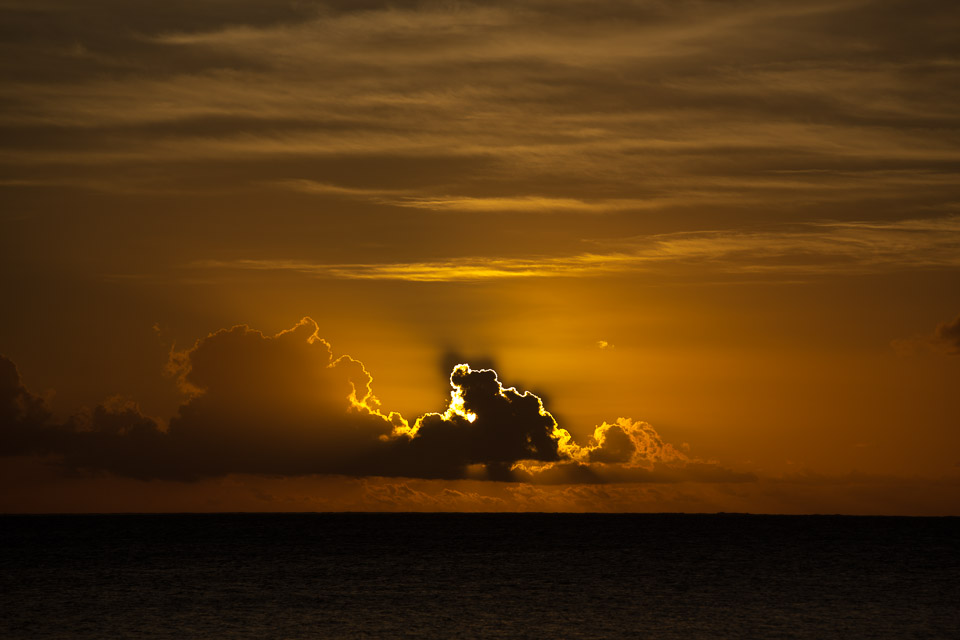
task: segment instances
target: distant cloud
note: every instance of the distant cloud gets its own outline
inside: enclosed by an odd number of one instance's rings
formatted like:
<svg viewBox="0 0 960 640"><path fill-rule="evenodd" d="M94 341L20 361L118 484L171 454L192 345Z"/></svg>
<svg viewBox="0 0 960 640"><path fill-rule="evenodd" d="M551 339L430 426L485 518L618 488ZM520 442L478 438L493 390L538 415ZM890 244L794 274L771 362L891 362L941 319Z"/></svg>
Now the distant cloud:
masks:
<svg viewBox="0 0 960 640"><path fill-rule="evenodd" d="M942 323L937 326L934 332L934 338L937 344L947 353L953 355L960 355L960 315L959 315L951 321Z"/></svg>
<svg viewBox="0 0 960 640"><path fill-rule="evenodd" d="M30 393L22 383L19 372L15 364L5 357L0 356L0 425L12 430L8 434L21 429L39 427L44 424L50 419L51 415L41 398ZM4 438L0 443L0 453L16 453L24 450L24 442L18 442L14 439Z"/></svg>
<svg viewBox="0 0 960 640"><path fill-rule="evenodd" d="M719 273L760 276L857 274L882 273L912 269L960 269L960 215L949 216L891 221L815 222L754 231L730 230L683 232L634 237L622 240L594 242L598 251L573 255L523 258L467 257L433 261L395 263L335 264L288 260L212 260L196 262L189 267L204 270L237 270L292 271L316 277L349 279L429 281L471 281L539 277L588 277L651 270L670 264L678 272L713 278Z"/></svg>
<svg viewBox="0 0 960 640"><path fill-rule="evenodd" d="M116 398L57 423L41 401L24 387L12 361L0 357L0 456L51 456L71 471L104 471L125 477L190 481L236 473L294 476L312 474L491 480L540 483L673 482L688 480L735 482L752 480L752 476L734 473L715 464L698 461L663 441L649 424L622 419L597 427L590 441L581 446L556 421L536 394L502 386L495 371L458 364L450 375L451 399L444 413L426 413L411 423L397 413L383 412L372 390L372 377L360 362L345 355L335 359L313 320L306 318L290 329L269 337L242 325L218 331L198 341L192 348L172 354L170 368L187 398L166 426L147 416L133 402Z"/></svg>
<svg viewBox="0 0 960 640"><path fill-rule="evenodd" d="M386 195L395 196L401 195L406 192L402 190L391 190L348 187L305 179L288 179L286 180L278 180L268 183L279 188L305 193L351 197L356 197L374 200L378 200Z"/></svg>
<svg viewBox="0 0 960 640"><path fill-rule="evenodd" d="M605 340L600 340L596 342L597 347L602 350L607 350L614 349L615 345Z"/></svg>
<svg viewBox="0 0 960 640"><path fill-rule="evenodd" d="M532 196L494 197L425 197L397 200L390 203L400 206L440 211L491 212L512 211L542 213L565 212L597 213L615 211L645 209L656 205L649 200L609 199L590 201L580 199Z"/></svg>
<svg viewBox="0 0 960 640"><path fill-rule="evenodd" d="M587 276L622 272L635 262L634 257L597 254L584 254L570 257L512 258L479 257L456 258L440 261L399 263L339 264L317 263L288 260L208 260L193 263L187 267L206 271L217 270L289 271L315 277L368 280L400 280L425 282L470 281L535 277L552 277Z"/></svg>
<svg viewBox="0 0 960 640"><path fill-rule="evenodd" d="M463 491L447 488L431 493L411 487L407 482L372 482L364 480L363 494L366 502L372 506L383 510L470 511L498 511L506 509L510 506L504 499L471 491Z"/></svg>
<svg viewBox="0 0 960 640"><path fill-rule="evenodd" d="M906 355L920 351L931 351L951 355L960 355L960 314L952 320L940 323L930 332L906 338L899 338L892 341L893 348L901 354Z"/></svg>
<svg viewBox="0 0 960 640"><path fill-rule="evenodd" d="M436 211L487 212L493 213L500 212L552 213L563 212L594 213L659 208L663 204L654 199L602 199L590 200L529 195L520 195L493 197L454 196L450 195L416 195L410 190L347 187L304 179L273 180L273 186L303 193L354 198L387 205Z"/></svg>
<svg viewBox="0 0 960 640"><path fill-rule="evenodd" d="M411 157L484 158L486 171L462 170L397 199L400 206L442 211L615 211L662 205L713 207L722 202L771 210L806 203L865 201L879 193L904 216L918 204L956 201L958 146L945 132L956 127L956 3L945 0L915 4L877 0L693 3L683 2L445 3L236 1L226 13L182 2L173 7L129 7L101 0L75 4L38 0L5 4L0 10L11 35L2 67L6 101L0 115L5 144L0 161L16 171L9 184L50 184L69 179L100 190L122 191L139 174L115 170L132 162L179 185L196 169L195 158L221 164L200 183L209 190L237 185L238 161L252 165L244 180L261 181L278 159L352 158L365 166L363 186L371 193L391 190L382 162L402 167ZM284 177L334 186L330 172L306 162ZM72 168L106 167L74 179Z"/></svg>

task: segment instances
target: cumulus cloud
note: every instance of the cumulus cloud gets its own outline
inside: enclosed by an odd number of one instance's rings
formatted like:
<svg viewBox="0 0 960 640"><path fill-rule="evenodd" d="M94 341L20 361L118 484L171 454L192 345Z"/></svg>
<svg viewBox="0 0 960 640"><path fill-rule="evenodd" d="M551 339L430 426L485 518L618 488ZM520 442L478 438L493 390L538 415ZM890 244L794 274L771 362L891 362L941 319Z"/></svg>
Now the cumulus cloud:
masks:
<svg viewBox="0 0 960 640"><path fill-rule="evenodd" d="M443 413L426 413L411 423L397 412L384 412L372 389L373 378L360 362L346 355L335 358L330 345L319 336L317 323L306 317L290 329L270 337L243 325L221 330L197 341L192 348L172 354L169 366L186 398L167 425L145 415L133 401L115 398L56 423L42 400L27 390L11 360L0 358L0 456L47 456L72 471L101 472L142 479L194 480L236 473L288 476L328 474L358 477L382 476L433 479L476 479L550 484L619 482L740 481L752 478L694 459L664 441L648 423L623 419L599 425L585 444L578 444L532 392L504 386L493 369L476 369L457 363L450 374L451 398Z"/></svg>
<svg viewBox="0 0 960 640"><path fill-rule="evenodd" d="M0 356L0 419L4 425L14 425L37 424L45 422L48 418L49 414L41 398L30 393L22 383L19 372L13 362L4 356Z"/></svg>
<svg viewBox="0 0 960 640"><path fill-rule="evenodd" d="M10 359L0 355L0 424L3 428L3 436L0 440L0 455L13 455L33 453L36 447L35 441L51 416L42 399L29 392L23 384L16 366Z"/></svg>
<svg viewBox="0 0 960 640"><path fill-rule="evenodd" d="M540 398L528 391L521 393L514 388L503 388L495 371L487 369L473 370L467 364L458 364L451 373L450 380L453 390L449 407L444 414L432 413L420 417L413 426L399 432L405 439L403 448L412 451L418 459L428 460L444 458L466 467L480 465L491 479L511 479L510 470L517 461L557 462L563 457L562 443L570 437L568 432L559 428L552 415L546 411Z"/></svg>
<svg viewBox="0 0 960 640"><path fill-rule="evenodd" d="M306 318L291 329L269 337L243 326L216 332L197 342L192 349L173 354L170 365L187 397L165 430L154 420L142 415L135 404L111 402L78 414L59 425L46 420L4 420L4 451L11 440L19 444L17 452L58 455L69 468L106 471L126 476L186 480L236 473L299 475L311 473L360 473L357 459L365 459L392 430L398 415L381 415L370 389L371 378L361 363L346 356L334 359L329 345L318 336L316 322ZM18 393L20 405L35 406L36 400L24 395L19 379L6 375L4 395Z"/></svg>

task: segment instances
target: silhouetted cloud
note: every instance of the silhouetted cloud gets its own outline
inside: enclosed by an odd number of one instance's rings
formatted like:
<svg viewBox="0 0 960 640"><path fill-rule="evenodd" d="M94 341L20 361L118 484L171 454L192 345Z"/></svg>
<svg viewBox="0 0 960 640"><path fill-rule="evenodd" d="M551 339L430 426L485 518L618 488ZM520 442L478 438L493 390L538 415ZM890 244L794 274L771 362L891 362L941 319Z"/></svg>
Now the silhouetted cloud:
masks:
<svg viewBox="0 0 960 640"><path fill-rule="evenodd" d="M960 315L959 315L951 321L942 323L937 326L934 332L934 338L936 342L943 350L952 355L960 355Z"/></svg>
<svg viewBox="0 0 960 640"><path fill-rule="evenodd" d="M0 455L52 456L70 470L111 473L132 478L186 480L240 473L288 476L314 474L512 481L551 484L622 482L741 481L753 478L690 458L662 439L649 424L623 419L600 425L585 445L578 445L546 409L540 396L502 385L495 371L456 363L450 376L451 398L445 412L424 414L411 424L398 413L384 413L372 389L372 377L360 362L345 355L334 359L330 345L319 337L317 323L306 317L290 329L270 337L242 325L220 330L198 341L191 349L171 354L169 367L187 398L166 426L143 414L134 402L117 397L57 424L41 400L25 388L12 361L0 358Z"/></svg>
<svg viewBox="0 0 960 640"><path fill-rule="evenodd" d="M4 424L21 423L36 423L45 421L49 416L41 398L30 393L23 385L16 365L9 359L0 354L0 419Z"/></svg>
<svg viewBox="0 0 960 640"><path fill-rule="evenodd" d="M188 480L231 473L298 475L313 473L362 473L360 464L394 428L390 421L400 417L380 414L370 390L370 377L359 362L346 356L334 360L329 345L316 335L316 323L306 318L291 329L270 337L242 326L216 332L197 342L192 349L172 355L171 366L188 397L164 431L155 420L143 416L134 404L109 403L71 417L64 424L12 422L4 425L4 442L16 436L19 452L60 455L69 468L107 471L131 477Z"/></svg>
<svg viewBox="0 0 960 640"><path fill-rule="evenodd" d="M904 338L898 338L891 341L893 348L904 356L921 350L950 355L960 355L960 314L952 320L939 323L932 332L927 332Z"/></svg>
<svg viewBox="0 0 960 640"><path fill-rule="evenodd" d="M464 363L454 366L450 379L453 390L449 407L444 414L432 413L422 416L409 428L401 429L396 446L402 453L401 459L413 459L425 469L435 465L430 462L442 460L456 468L466 468L470 474L498 480L513 480L512 466L519 461L556 462L564 457L560 447L570 434L559 428L552 415L546 411L540 398L528 391L521 393L514 388L504 388L498 379L495 371L487 369L474 370Z"/></svg>
<svg viewBox="0 0 960 640"><path fill-rule="evenodd" d="M14 455L34 453L38 444L36 440L50 418L50 414L41 398L30 393L22 383L16 364L4 356L0 355L0 425L3 429L3 434L0 438L0 455Z"/></svg>

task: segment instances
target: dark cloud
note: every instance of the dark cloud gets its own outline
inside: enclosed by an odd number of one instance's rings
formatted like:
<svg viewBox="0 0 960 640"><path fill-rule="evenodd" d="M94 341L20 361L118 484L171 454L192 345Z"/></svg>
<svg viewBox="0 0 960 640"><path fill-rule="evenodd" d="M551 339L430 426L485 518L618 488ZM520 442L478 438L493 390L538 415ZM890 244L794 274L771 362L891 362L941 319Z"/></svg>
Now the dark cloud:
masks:
<svg viewBox="0 0 960 640"><path fill-rule="evenodd" d="M50 418L50 414L41 398L30 393L22 383L16 364L4 356L0 355L0 424L3 428L3 434L0 438L0 455L12 455L36 453L38 433L44 429Z"/></svg>
<svg viewBox="0 0 960 640"><path fill-rule="evenodd" d="M451 399L444 413L426 413L412 424L396 413L383 412L371 386L372 378L360 362L345 355L335 359L329 344L319 337L316 322L306 317L294 327L270 337L241 325L215 332L184 351L172 354L169 367L187 398L166 426L142 413L135 403L118 397L56 423L41 399L26 390L12 361L0 358L0 456L49 456L71 471L112 473L130 478L188 480L239 473L285 476L324 474L448 479L477 479L547 483L674 482L683 480L738 481L748 478L713 465L692 460L663 440L649 424L623 419L599 426L586 446L579 446L546 409L540 396L502 385L495 371L456 364L450 376Z"/></svg>
<svg viewBox="0 0 960 640"><path fill-rule="evenodd" d="M442 461L456 469L480 465L485 478L507 480L514 478L510 467L520 460L547 462L559 461L562 456L559 448L562 435L553 417L545 410L539 397L529 392L521 393L513 388L503 388L494 370L487 369L473 370L468 365L460 364L454 367L450 380L454 389L450 408L443 414L430 413L420 418L404 438L395 443L403 459L413 459L425 468L435 467L434 461Z"/></svg>
<svg viewBox="0 0 960 640"><path fill-rule="evenodd" d="M41 398L30 393L23 385L16 365L10 360L4 356L0 355L0 420L4 424L41 424L49 418L49 414Z"/></svg>
<svg viewBox="0 0 960 640"><path fill-rule="evenodd" d="M894 339L891 343L894 349L903 355L911 354L920 351L928 351L950 355L960 355L960 314L952 320L939 323L932 332L915 335L911 337Z"/></svg>
<svg viewBox="0 0 960 640"><path fill-rule="evenodd" d="M952 355L960 355L960 314L956 318L951 321L942 323L938 325L934 332L934 339L939 346L948 353Z"/></svg>
<svg viewBox="0 0 960 640"><path fill-rule="evenodd" d="M633 458L637 451L637 447L635 442L621 425L613 425L604 432L603 441L598 444L597 448L591 451L589 455L589 461L604 463L627 463Z"/></svg>
<svg viewBox="0 0 960 640"><path fill-rule="evenodd" d="M334 360L329 345L316 336L316 323L306 319L292 329L270 337L241 326L217 332L197 342L193 349L173 355L171 365L188 397L164 430L156 421L142 415L136 405L114 401L73 416L63 424L53 424L35 408L36 419L4 420L3 452L10 453L56 454L68 468L105 471L132 477L188 480L231 473L298 475L313 473L350 473L354 475L374 471L361 464L393 429L389 416L378 415L369 387L370 377L359 362L345 356ZM37 401L26 393L16 376L5 375L4 395L14 397L19 404L34 407Z"/></svg>

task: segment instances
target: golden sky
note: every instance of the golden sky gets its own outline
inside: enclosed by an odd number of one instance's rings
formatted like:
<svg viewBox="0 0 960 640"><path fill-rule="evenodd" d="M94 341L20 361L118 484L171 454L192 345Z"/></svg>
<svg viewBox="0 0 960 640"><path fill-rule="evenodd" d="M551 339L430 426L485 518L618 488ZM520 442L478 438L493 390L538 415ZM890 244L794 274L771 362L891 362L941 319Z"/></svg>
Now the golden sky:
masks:
<svg viewBox="0 0 960 640"><path fill-rule="evenodd" d="M510 3L221 0L171 2L0 0L0 297L0 511L423 510L722 511L960 515L960 67L960 7L949 1L842 0L801 2L522 1Z"/></svg>

